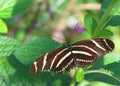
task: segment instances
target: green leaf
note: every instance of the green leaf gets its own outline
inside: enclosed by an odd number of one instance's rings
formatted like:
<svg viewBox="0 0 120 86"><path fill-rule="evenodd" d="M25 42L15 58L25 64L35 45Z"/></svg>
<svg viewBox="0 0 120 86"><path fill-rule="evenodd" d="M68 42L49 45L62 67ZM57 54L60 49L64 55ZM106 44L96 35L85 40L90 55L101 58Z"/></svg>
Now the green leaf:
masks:
<svg viewBox="0 0 120 86"><path fill-rule="evenodd" d="M53 6L54 12L58 10L60 12L60 11L63 12L68 6L69 2L65 0L60 1L62 0L60 0L56 2ZM60 4L57 4L58 3ZM60 9L58 9L58 8L59 8Z"/></svg>
<svg viewBox="0 0 120 86"><path fill-rule="evenodd" d="M76 71L75 78L76 82L81 82L84 78L84 73L82 69L83 68L78 68Z"/></svg>
<svg viewBox="0 0 120 86"><path fill-rule="evenodd" d="M86 30L92 34L95 30L97 26L97 22L94 18L89 15L86 15L84 19L85 28L88 29Z"/></svg>
<svg viewBox="0 0 120 86"><path fill-rule="evenodd" d="M0 36L0 57L6 57L10 55L12 52L13 54L13 52L19 45L19 44L15 39L5 36Z"/></svg>
<svg viewBox="0 0 120 86"><path fill-rule="evenodd" d="M104 65L107 65L115 62L119 62L120 60L120 54L110 53L112 54L109 54L105 55L103 59L104 59Z"/></svg>
<svg viewBox="0 0 120 86"><path fill-rule="evenodd" d="M87 31L84 31L80 37L79 35L79 39L83 39L82 38L84 39L82 40L87 39L91 38L91 33Z"/></svg>
<svg viewBox="0 0 120 86"><path fill-rule="evenodd" d="M108 7L111 1L112 0L103 0L100 11L101 13L102 16Z"/></svg>
<svg viewBox="0 0 120 86"><path fill-rule="evenodd" d="M113 34L110 30L106 29L102 29L99 34L98 37L108 37L113 36Z"/></svg>
<svg viewBox="0 0 120 86"><path fill-rule="evenodd" d="M25 30L21 29L20 29L18 30L17 30L15 34L15 38L19 41L23 41L25 37Z"/></svg>
<svg viewBox="0 0 120 86"><path fill-rule="evenodd" d="M115 15L113 16L117 15L120 15L120 0L117 0L115 5L110 14L111 15ZM111 0L108 1L110 2Z"/></svg>
<svg viewBox="0 0 120 86"><path fill-rule="evenodd" d="M7 27L5 23L1 18L0 21L0 33L7 33L8 31Z"/></svg>
<svg viewBox="0 0 120 86"><path fill-rule="evenodd" d="M50 51L56 48L60 45L59 43L52 40L48 38L35 38L29 41L25 44L17 49L15 53L14 54L19 61L23 64L27 65L31 64L34 60L45 54L45 53Z"/></svg>
<svg viewBox="0 0 120 86"><path fill-rule="evenodd" d="M10 18L10 17L22 12L23 12L30 6L33 1L34 0L8 0L10 1L6 0L0 0L0 17L3 18Z"/></svg>
<svg viewBox="0 0 120 86"><path fill-rule="evenodd" d="M99 81L111 84L119 86L120 84L120 80L112 75L106 72L101 71L97 70L90 70L92 71L87 71L85 74L85 79L91 81ZM92 77L92 78L91 79L91 77Z"/></svg>
<svg viewBox="0 0 120 86"><path fill-rule="evenodd" d="M70 82L71 78L67 75L61 74L63 75L54 74L54 77L52 74L43 72L44 73L37 73L36 76L31 76L29 73L29 68L22 64L12 55L9 57L7 58L9 59L0 57L1 61L0 59L0 86L54 86L52 85L56 86L56 83L59 86L64 86L62 85L68 86ZM65 81L66 79L67 81L67 82Z"/></svg>
<svg viewBox="0 0 120 86"><path fill-rule="evenodd" d="M90 82L91 83L87 86L112 86L114 85L110 84L98 81L94 81Z"/></svg>
<svg viewBox="0 0 120 86"><path fill-rule="evenodd" d="M119 3L120 5L120 0L117 0L116 3L116 4L109 15L120 15L120 8L119 10L120 6ZM112 0L105 0L102 2L101 11L102 16L106 10L107 9L109 5Z"/></svg>
<svg viewBox="0 0 120 86"><path fill-rule="evenodd" d="M110 13L106 22L106 25L115 26L119 26L120 25L119 21L120 23L119 17L120 19L120 8L119 10L120 6L120 0L117 0L115 5ZM105 0L102 2L101 11L102 16L108 7L111 1L112 0Z"/></svg>
<svg viewBox="0 0 120 86"><path fill-rule="evenodd" d="M117 62L119 62L120 60L120 54L112 53L111 53L104 55L104 56L99 58L98 60L97 58L97 62L96 60L90 68L90 69L94 70L92 69L98 69L102 68L107 65L110 64Z"/></svg>
<svg viewBox="0 0 120 86"><path fill-rule="evenodd" d="M107 25L114 26L120 26L120 15L116 15L114 16L109 20L111 21L108 21Z"/></svg>
<svg viewBox="0 0 120 86"><path fill-rule="evenodd" d="M120 60L119 62L115 62L111 64L109 64L103 67L103 70L106 71L114 76L118 78L118 79L120 83L120 69L119 71L120 67ZM120 84L119 83L119 85L120 85Z"/></svg>
<svg viewBox="0 0 120 86"><path fill-rule="evenodd" d="M110 53L106 55L102 58L100 58L95 62L94 63L92 66L92 67L89 68L89 70L96 70L101 69L101 71L106 73L108 77L109 76L109 74L111 78L107 77L109 78L108 79L106 78L107 79L103 78L106 80L104 80L105 82L109 81L111 84L115 83L119 83L120 86L120 69L119 71L120 67L120 54ZM104 77L104 75L101 75L101 77L97 76L96 78L94 77L93 76L94 79L98 78L100 78L100 82L102 79L102 77ZM116 82L115 80L111 80L112 77L112 79L116 79ZM90 75L91 77L91 74Z"/></svg>

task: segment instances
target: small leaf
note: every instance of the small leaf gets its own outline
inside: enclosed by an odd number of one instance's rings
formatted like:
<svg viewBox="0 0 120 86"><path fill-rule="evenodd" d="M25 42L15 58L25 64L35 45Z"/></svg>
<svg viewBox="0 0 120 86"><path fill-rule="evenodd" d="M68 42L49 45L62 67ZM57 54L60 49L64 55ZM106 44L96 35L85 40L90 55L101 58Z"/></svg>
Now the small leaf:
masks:
<svg viewBox="0 0 120 86"><path fill-rule="evenodd" d="M78 68L76 71L75 78L76 82L81 82L84 78L84 73L82 69L83 68Z"/></svg>
<svg viewBox="0 0 120 86"><path fill-rule="evenodd" d="M23 41L25 37L25 31L23 29L19 29L15 34L15 38L19 41Z"/></svg>
<svg viewBox="0 0 120 86"><path fill-rule="evenodd" d="M34 60L45 54L47 52L56 48L60 45L59 43L52 40L48 38L35 38L29 41L25 44L19 48L18 48L14 54L19 61L24 64L27 65L31 64Z"/></svg>
<svg viewBox="0 0 120 86"><path fill-rule="evenodd" d="M4 36L0 36L0 57L6 57L10 55L19 45L19 44L15 39L8 37Z"/></svg>
<svg viewBox="0 0 120 86"><path fill-rule="evenodd" d="M110 30L106 29L102 29L98 36L99 37L108 37L113 36L113 34Z"/></svg>
<svg viewBox="0 0 120 86"><path fill-rule="evenodd" d="M81 40L82 37L84 41L84 39L89 39L91 37L91 33L87 31L84 31L81 36L79 36Z"/></svg>
<svg viewBox="0 0 120 86"><path fill-rule="evenodd" d="M1 18L0 21L0 33L7 33L8 31L7 27L5 23Z"/></svg>
<svg viewBox="0 0 120 86"><path fill-rule="evenodd" d="M117 16L113 16L107 24L107 25L112 26L120 26L120 15L115 15Z"/></svg>
<svg viewBox="0 0 120 86"><path fill-rule="evenodd" d="M0 17L3 18L10 18L12 16L25 11L30 5L33 1L34 0L8 0L10 1L6 0L0 0Z"/></svg>
<svg viewBox="0 0 120 86"><path fill-rule="evenodd" d="M86 30L92 34L96 28L97 26L97 22L94 18L89 15L86 15L84 19L85 28L88 29Z"/></svg>

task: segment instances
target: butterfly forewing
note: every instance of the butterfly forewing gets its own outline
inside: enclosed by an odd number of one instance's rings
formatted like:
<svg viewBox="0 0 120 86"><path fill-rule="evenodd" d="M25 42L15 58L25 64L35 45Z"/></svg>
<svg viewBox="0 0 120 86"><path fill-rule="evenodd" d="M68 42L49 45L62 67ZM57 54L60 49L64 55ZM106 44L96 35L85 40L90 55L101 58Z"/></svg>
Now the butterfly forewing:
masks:
<svg viewBox="0 0 120 86"><path fill-rule="evenodd" d="M64 68L66 66L67 66L66 69L66 71L70 69L68 69L70 65L71 68L71 64L73 64L73 62L71 60L71 58L68 53L70 52L68 48L66 47L60 47L62 48L58 48L54 50L47 53L39 58L35 61L34 62L31 67L30 69L30 73L33 74L34 74L38 71L37 70L43 71L47 71L52 70L60 73L63 67ZM68 63L70 60L72 62L69 63ZM70 54L71 56L71 53Z"/></svg>
<svg viewBox="0 0 120 86"><path fill-rule="evenodd" d="M66 71L68 71L75 66L87 66L94 62L96 59L102 55L106 54L108 52L112 51L114 49L114 45L113 42L107 39L103 38L95 38L97 39L92 39L80 41L75 43L76 44L70 45L72 46L58 48L54 50L47 53L39 58L35 61L34 62L31 67L30 69L30 73L33 74L34 74L38 71L36 70L44 71L48 71L50 70L55 71L59 73L61 73L63 68Z"/></svg>

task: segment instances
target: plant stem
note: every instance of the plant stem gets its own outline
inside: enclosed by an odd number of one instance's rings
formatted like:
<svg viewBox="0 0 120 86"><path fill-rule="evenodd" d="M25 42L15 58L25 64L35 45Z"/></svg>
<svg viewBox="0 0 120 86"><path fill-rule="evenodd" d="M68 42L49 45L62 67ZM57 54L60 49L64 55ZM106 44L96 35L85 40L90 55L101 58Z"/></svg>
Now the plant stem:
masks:
<svg viewBox="0 0 120 86"><path fill-rule="evenodd" d="M70 84L70 86L75 86L76 81L75 78L75 74Z"/></svg>
<svg viewBox="0 0 120 86"><path fill-rule="evenodd" d="M108 18L108 16L112 10L118 0L111 0L111 2L104 14L99 23L97 26L97 27L94 33L93 32L93 37L96 38L97 37L99 33L102 29L103 28L107 18Z"/></svg>
<svg viewBox="0 0 120 86"><path fill-rule="evenodd" d="M82 68L78 67L76 67L76 70L73 78L70 84L70 86L75 86L76 82L80 82L83 81L84 77L84 73Z"/></svg>

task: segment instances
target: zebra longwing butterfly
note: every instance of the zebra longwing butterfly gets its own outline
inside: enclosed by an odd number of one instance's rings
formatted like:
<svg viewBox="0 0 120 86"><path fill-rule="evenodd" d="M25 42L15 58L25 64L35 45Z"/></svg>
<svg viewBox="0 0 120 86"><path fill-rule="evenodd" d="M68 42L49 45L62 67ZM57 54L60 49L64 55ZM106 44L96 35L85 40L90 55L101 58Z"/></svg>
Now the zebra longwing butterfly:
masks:
<svg viewBox="0 0 120 86"><path fill-rule="evenodd" d="M66 71L71 71L69 70L75 66L81 67L86 66L88 66L93 63L96 59L105 54L113 50L114 48L114 44L111 40L104 38L95 38L97 39L92 39L80 41L73 44L69 46L63 47L58 48L47 53L39 58L35 61L33 63L30 69L30 72L32 75L36 74L36 73L38 70L43 71L50 71L48 70L56 71L58 73L62 73L63 68Z"/></svg>

